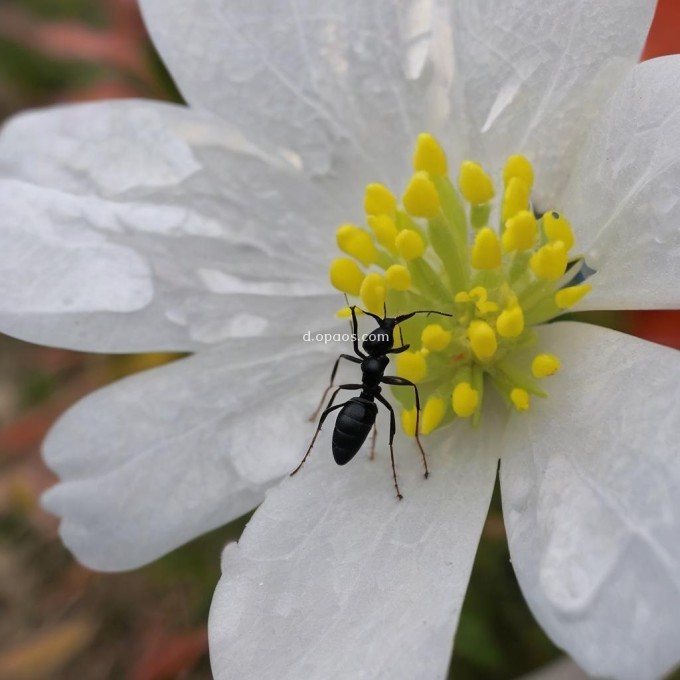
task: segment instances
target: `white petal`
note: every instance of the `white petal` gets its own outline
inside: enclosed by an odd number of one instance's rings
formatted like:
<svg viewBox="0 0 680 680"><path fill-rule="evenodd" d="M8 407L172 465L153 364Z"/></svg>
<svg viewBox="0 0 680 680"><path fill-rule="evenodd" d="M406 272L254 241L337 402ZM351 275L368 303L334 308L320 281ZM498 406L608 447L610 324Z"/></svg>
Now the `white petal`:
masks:
<svg viewBox="0 0 680 680"><path fill-rule="evenodd" d="M234 335L286 333L285 318L291 318L296 297L315 313L328 305L327 265L334 248L332 227L361 211L361 195L348 197L346 212L323 182L308 179L283 158L262 153L211 116L160 103L129 101L63 107L18 117L5 126L0 141L0 200L4 209L0 224L0 329L32 341L100 351L141 351L151 349L190 349ZM251 306L259 324L227 323L243 316ZM214 318L222 319L223 331L202 332L204 325L215 326ZM317 315L308 321L317 325L325 316Z"/></svg>
<svg viewBox="0 0 680 680"><path fill-rule="evenodd" d="M301 472L270 493L247 527L239 543L228 546L223 557L223 574L212 604L209 625L212 669L217 680L231 678L256 679L339 678L407 680L445 678L455 631L495 477L498 446L504 420L497 419L483 432L474 432L465 424L452 436L451 430L425 439L430 462L431 478L423 480L421 456L397 434L396 458L403 501L396 500L385 438L386 428L381 422L376 460L371 462L362 453L345 468L335 466L329 453L329 430Z"/></svg>
<svg viewBox="0 0 680 680"><path fill-rule="evenodd" d="M680 55L650 60L637 66L621 86L591 133L583 156L573 175L565 196L564 209L575 229L580 247L585 250L588 264L598 272L592 279L593 291L581 302L580 309L652 309L680 307L680 282L678 263L680 259L680 88Z"/></svg>
<svg viewBox="0 0 680 680"><path fill-rule="evenodd" d="M307 418L314 408L325 385L330 362L327 354L304 343L283 348L275 340L232 341L225 346L127 379L92 394L66 413L47 437L44 458L63 480L44 497L45 507L62 517L61 532L65 544L89 567L105 571L133 568L152 560L200 534L225 523L249 511L261 501L266 488L295 467L313 429Z"/></svg>
<svg viewBox="0 0 680 680"><path fill-rule="evenodd" d="M186 100L193 106L210 110L239 126L257 144L287 148L300 156L306 171L316 176L351 159L362 161L352 171L365 181L403 180L415 136L426 127L437 133L439 108L433 96L446 86L436 56L432 29L435 18L434 0L373 0L294 0L282 4L279 0L143 0L141 4L152 36Z"/></svg>
<svg viewBox="0 0 680 680"><path fill-rule="evenodd" d="M460 149L465 156L487 164L492 172L498 172L509 155L523 153L535 164L537 173L535 197L540 210L553 209L583 141L589 123L626 73L637 62L646 38L656 2L652 0L624 0L600 2L565 0L525 0L521 2L500 2L496 0L453 2L455 60L458 78L453 113L459 123L456 127Z"/></svg>
<svg viewBox="0 0 680 680"><path fill-rule="evenodd" d="M575 323L556 323L540 332L541 351L555 352L562 360L562 369L546 386L550 397L534 401L530 410L509 422L501 466L501 490L511 556L522 589L535 616L557 645L565 649L587 673L600 677L634 680L658 679L680 660L678 633L680 629L680 481L680 353L606 329Z"/></svg>

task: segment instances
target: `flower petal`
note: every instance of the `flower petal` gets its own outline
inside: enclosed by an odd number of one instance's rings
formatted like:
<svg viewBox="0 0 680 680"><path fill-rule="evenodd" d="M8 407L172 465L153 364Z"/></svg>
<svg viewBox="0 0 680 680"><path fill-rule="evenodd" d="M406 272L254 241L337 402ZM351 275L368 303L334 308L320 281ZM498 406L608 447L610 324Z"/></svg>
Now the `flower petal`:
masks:
<svg viewBox="0 0 680 680"><path fill-rule="evenodd" d="M455 64L459 75L453 103L453 115L462 118L457 128L459 146L465 157L480 161L496 172L509 155L523 153L536 165L536 206L542 210L555 208L583 141L589 123L626 73L638 61L652 18L655 4L654 0L628 0L600 2L565 0L525 0L521 2L499 2L495 0L453 3Z"/></svg>
<svg viewBox="0 0 680 680"><path fill-rule="evenodd" d="M391 680L419 678L445 678L450 658L451 646L495 478L501 427L474 434L465 422L452 437L451 431L426 438L432 476L424 481L420 456L411 445L397 444L398 474L404 501L396 500L382 424L377 459L371 463L361 454L342 470L330 458L328 436L317 442L317 450L297 477L285 481L270 494L248 525L239 543L228 546L223 556L223 574L212 604L209 624L212 669L217 680L228 678L387 678Z"/></svg>
<svg viewBox="0 0 680 680"><path fill-rule="evenodd" d="M593 291L579 304L579 309L655 309L680 307L680 286L678 274L680 255L680 71L680 56L669 56L645 62L637 66L621 86L592 131L583 156L566 191L564 208L577 234L579 246L585 250L588 265L598 272L592 279Z"/></svg>
<svg viewBox="0 0 680 680"><path fill-rule="evenodd" d="M426 128L437 134L439 108L432 96L447 84L442 81L433 40L434 0L373 1L357 0L251 0L247 3L230 0L142 0L141 5L152 37L188 103L212 111L240 127L256 144L290 149L301 158L305 171L312 175L324 174L333 166L355 163L352 173L367 181L403 181L415 136Z"/></svg>
<svg viewBox="0 0 680 680"><path fill-rule="evenodd" d="M64 542L86 566L104 571L134 568L152 560L200 534L226 523L250 510L262 500L266 488L295 467L314 429L307 419L319 400L330 362L329 354L309 345L287 345L270 339L232 340L223 347L120 381L85 398L60 419L45 441L45 460L64 480L44 496L45 507L62 517L61 532Z"/></svg>
<svg viewBox="0 0 680 680"><path fill-rule="evenodd" d="M332 293L325 270L334 248L331 227L351 217L338 204L324 183L308 179L283 158L264 154L215 118L166 104L137 101L123 101L63 107L18 117L5 126L0 141L0 271L0 327L3 331L36 342L100 351L190 350L234 335L285 334L297 300L310 310L307 323L320 324ZM229 320L220 333L215 331L216 319ZM209 334L201 330L206 324L214 328ZM362 208L357 194L356 211Z"/></svg>
<svg viewBox="0 0 680 680"><path fill-rule="evenodd" d="M542 347L562 358L562 371L551 379L548 399L535 401L530 410L509 422L501 466L501 491L512 561L521 586L532 611L551 638L591 676L636 680L659 678L680 660L678 641L680 618L680 461L677 450L680 427L680 353L607 329L576 323L556 323L540 331Z"/></svg>

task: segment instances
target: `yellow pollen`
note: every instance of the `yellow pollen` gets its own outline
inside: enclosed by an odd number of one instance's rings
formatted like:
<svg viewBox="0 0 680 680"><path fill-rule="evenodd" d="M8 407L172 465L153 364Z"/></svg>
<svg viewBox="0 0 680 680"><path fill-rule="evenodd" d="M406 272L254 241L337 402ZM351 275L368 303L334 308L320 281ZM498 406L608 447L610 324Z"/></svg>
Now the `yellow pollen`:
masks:
<svg viewBox="0 0 680 680"><path fill-rule="evenodd" d="M555 304L561 309L566 309L571 307L579 301L588 293L592 290L592 286L589 284L581 284L571 287L565 288L555 293Z"/></svg>
<svg viewBox="0 0 680 680"><path fill-rule="evenodd" d="M452 407L454 412L457 416L465 418L472 416L477 408L479 400L479 395L478 391L472 388L469 382L460 382L455 387L452 394Z"/></svg>
<svg viewBox="0 0 680 680"><path fill-rule="evenodd" d="M338 228L336 235L337 244L340 250L353 257L365 266L367 266L376 261L377 253L371 236L365 231L354 225L346 224Z"/></svg>
<svg viewBox="0 0 680 680"><path fill-rule="evenodd" d="M440 351L444 349L450 344L452 337L452 332L445 330L440 324L430 324L424 328L421 334L421 342L423 347L430 351Z"/></svg>
<svg viewBox="0 0 680 680"><path fill-rule="evenodd" d="M373 215L384 214L393 218L396 213L397 199L388 188L381 184L374 184L366 185L364 200L364 208L367 215Z"/></svg>
<svg viewBox="0 0 680 680"><path fill-rule="evenodd" d="M565 246L567 252L574 246L574 236L568 220L555 211L549 211L543 215L543 229L545 234L549 241L562 241Z"/></svg>
<svg viewBox="0 0 680 680"><path fill-rule="evenodd" d="M411 274L405 266L396 264L389 267L385 272L385 276L388 286L394 290L405 291L411 287Z"/></svg>
<svg viewBox="0 0 680 680"><path fill-rule="evenodd" d="M395 240L398 232L394 220L386 214L369 215L367 221L369 226L373 231L379 244L393 252L395 251Z"/></svg>
<svg viewBox="0 0 680 680"><path fill-rule="evenodd" d="M533 214L527 210L522 210L513 217L507 220L502 238L503 247L508 253L517 250L521 251L530 249L535 245L537 237L537 222Z"/></svg>
<svg viewBox="0 0 680 680"><path fill-rule="evenodd" d="M386 298L386 285L384 277L377 273L369 273L364 279L361 285L359 294L365 308L372 313L379 315L383 314Z"/></svg>
<svg viewBox="0 0 680 680"><path fill-rule="evenodd" d="M420 430L423 435L429 434L439 425L443 418L445 411L445 405L443 400L438 397L430 397L427 401L422 412L420 422Z"/></svg>
<svg viewBox="0 0 680 680"><path fill-rule="evenodd" d="M524 180L519 177L512 177L507 185L505 189L502 208L502 221L506 222L520 212L528 209L529 205L530 188Z"/></svg>
<svg viewBox="0 0 680 680"><path fill-rule="evenodd" d="M499 239L495 231L489 227L484 227L476 234L474 243L471 254L471 262L473 267L480 270L491 270L500 267L502 262L502 257Z"/></svg>
<svg viewBox="0 0 680 680"><path fill-rule="evenodd" d="M529 395L527 391L521 388L514 388L510 393L510 398L517 411L521 412L526 411L529 407Z"/></svg>
<svg viewBox="0 0 680 680"><path fill-rule="evenodd" d="M356 262L347 258L337 258L332 261L330 269L330 279L333 286L340 291L349 295L358 296L365 276Z"/></svg>
<svg viewBox="0 0 680 680"><path fill-rule="evenodd" d="M522 155L515 155L508 158L504 168L503 176L506 187L514 177L522 180L530 190L533 185L534 175L532 165L526 157Z"/></svg>
<svg viewBox="0 0 680 680"><path fill-rule="evenodd" d="M542 378L551 376L558 372L561 366L560 360L556 356L549 354L539 354L534 359L532 363L532 374L537 378Z"/></svg>
<svg viewBox="0 0 680 680"><path fill-rule="evenodd" d="M413 437L415 436L416 422L416 415L417 415L415 407L411 409L406 409L402 410L401 415L401 422L403 430L406 436Z"/></svg>
<svg viewBox="0 0 680 680"><path fill-rule="evenodd" d="M427 365L425 357L421 352L407 351L397 355L396 363L398 375L411 381L417 383L422 381L427 376Z"/></svg>
<svg viewBox="0 0 680 680"><path fill-rule="evenodd" d="M567 251L563 241L560 240L549 243L542 247L531 256L529 264L532 270L538 279L549 281L555 281L562 277L566 270L568 262L567 259Z"/></svg>
<svg viewBox="0 0 680 680"><path fill-rule="evenodd" d="M424 171L433 176L444 176L448 173L448 168L446 156L443 150L435 138L431 134L422 133L418 137L413 159L413 166L415 171Z"/></svg>
<svg viewBox="0 0 680 680"><path fill-rule="evenodd" d="M497 334L504 338L513 338L518 336L524 331L524 317L522 308L517 303L515 305L503 311L498 317L496 323Z"/></svg>
<svg viewBox="0 0 680 680"><path fill-rule="evenodd" d="M421 257L425 250L425 244L421 236L417 231L409 229L404 229L398 233L395 243L396 248L402 258L408 262Z"/></svg>
<svg viewBox="0 0 680 680"><path fill-rule="evenodd" d="M440 197L434 184L426 172L420 171L414 174L407 187L402 198L403 205L407 212L414 217L431 218L437 215L440 210Z"/></svg>
<svg viewBox="0 0 680 680"><path fill-rule="evenodd" d="M459 188L464 198L472 205L482 205L489 202L494 196L494 190L492 181L490 177L478 163L467 160L461 164L459 176Z"/></svg>
<svg viewBox="0 0 680 680"><path fill-rule="evenodd" d="M474 354L479 360L484 361L491 359L495 354L497 349L497 341L495 332L489 324L481 320L472 320L468 328L467 333L471 348Z"/></svg>

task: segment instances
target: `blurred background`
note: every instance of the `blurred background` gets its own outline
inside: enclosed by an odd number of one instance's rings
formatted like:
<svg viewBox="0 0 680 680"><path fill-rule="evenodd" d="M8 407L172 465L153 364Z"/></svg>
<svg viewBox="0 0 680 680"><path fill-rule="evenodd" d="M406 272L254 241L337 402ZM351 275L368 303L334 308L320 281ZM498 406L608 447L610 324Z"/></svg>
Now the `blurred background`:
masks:
<svg viewBox="0 0 680 680"><path fill-rule="evenodd" d="M96 574L77 564L59 542L57 520L40 510L39 495L55 481L40 459L40 444L48 428L61 413L82 396L121 377L175 359L172 355L107 356L77 353L35 346L0 335L0 680L150 680L211 678L207 653L206 623L212 593L219 576L219 555L224 544L239 537L245 519L207 535L142 569L126 574ZM140 97L182 101L146 35L135 0L0 0L0 121L24 109L57 103L125 97ZM462 617L450 676L458 680L504 680L519 677L559 657L525 606L510 564L497 492L484 531ZM589 320L680 349L680 314L673 312L637 312L589 316ZM661 0L643 58L680 52L680 1Z"/></svg>

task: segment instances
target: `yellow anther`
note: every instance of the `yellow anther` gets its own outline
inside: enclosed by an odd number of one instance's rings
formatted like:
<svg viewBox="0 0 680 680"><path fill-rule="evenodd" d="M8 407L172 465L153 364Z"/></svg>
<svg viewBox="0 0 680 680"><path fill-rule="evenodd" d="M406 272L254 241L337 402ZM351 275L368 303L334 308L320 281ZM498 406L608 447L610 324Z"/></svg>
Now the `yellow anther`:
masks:
<svg viewBox="0 0 680 680"><path fill-rule="evenodd" d="M518 305L513 306L504 310L498 317L496 321L496 329L499 336L506 338L513 338L518 336L524 331L524 317L522 308Z"/></svg>
<svg viewBox="0 0 680 680"><path fill-rule="evenodd" d="M489 202L494 196L494 190L492 181L490 177L478 163L467 160L461 164L459 176L459 187L462 194L467 201L473 205L481 205Z"/></svg>
<svg viewBox="0 0 680 680"><path fill-rule="evenodd" d="M477 286L469 291L469 297L476 302L486 302L488 298L488 292L486 288L482 286Z"/></svg>
<svg viewBox="0 0 680 680"><path fill-rule="evenodd" d="M330 279L331 283L336 289L349 295L358 296L365 276L356 262L347 258L337 258L332 261L330 269Z"/></svg>
<svg viewBox="0 0 680 680"><path fill-rule="evenodd" d="M393 218L396 211L397 202L396 198L388 188L381 184L370 184L366 186L364 200L364 206L365 212L369 215L385 214Z"/></svg>
<svg viewBox="0 0 680 680"><path fill-rule="evenodd" d="M423 409L420 420L420 432L424 435L429 434L436 429L442 420L445 412L445 408L444 401L438 397L430 397L427 401Z"/></svg>
<svg viewBox="0 0 680 680"><path fill-rule="evenodd" d="M535 377L540 378L551 376L558 372L561 366L560 360L556 356L549 354L540 354L535 357L532 363L532 373Z"/></svg>
<svg viewBox="0 0 680 680"><path fill-rule="evenodd" d="M503 176L506 187L514 177L522 180L530 190L533 185L534 175L532 165L528 159L522 155L514 155L509 157L504 168Z"/></svg>
<svg viewBox="0 0 680 680"><path fill-rule="evenodd" d="M396 248L399 254L404 260L409 261L416 259L422 256L425 250L425 244L421 236L417 231L409 229L404 229L399 232L395 241Z"/></svg>
<svg viewBox="0 0 680 680"><path fill-rule="evenodd" d="M566 309L571 307L581 300L586 295L592 290L592 286L589 284L581 284L562 289L555 294L555 304L561 309Z"/></svg>
<svg viewBox="0 0 680 680"><path fill-rule="evenodd" d="M497 341L495 332L489 324L481 320L472 320L467 330L467 335L469 339L471 348L475 356L482 361L489 360L494 356L497 349Z"/></svg>
<svg viewBox="0 0 680 680"><path fill-rule="evenodd" d="M463 303L470 302L471 298L469 293L465 291L461 291L457 293L456 294L454 298L454 302L459 303Z"/></svg>
<svg viewBox="0 0 680 680"><path fill-rule="evenodd" d="M415 407L411 409L406 409L402 410L401 415L401 422L403 430L406 436L413 437L415 436L416 424L416 411Z"/></svg>
<svg viewBox="0 0 680 680"><path fill-rule="evenodd" d="M513 217L507 220L502 238L503 247L508 252L519 250L527 250L531 248L535 245L537 237L537 222L533 214L527 210L522 210Z"/></svg>
<svg viewBox="0 0 680 680"><path fill-rule="evenodd" d="M455 387L452 394L452 407L455 414L460 417L468 417L472 416L477 408L479 400L479 395L478 391L471 387L470 383L466 382L460 382Z"/></svg>
<svg viewBox="0 0 680 680"><path fill-rule="evenodd" d="M404 207L409 214L415 217L431 218L437 215L440 210L440 197L434 184L425 171L419 171L414 174L406 188L402 200Z"/></svg>
<svg viewBox="0 0 680 680"><path fill-rule="evenodd" d="M377 273L369 273L364 279L360 287L359 295L365 308L369 311L375 314L381 315L383 314L386 297L386 285L384 277Z"/></svg>
<svg viewBox="0 0 680 680"><path fill-rule="evenodd" d="M418 136L416 147L413 159L413 166L415 171L425 171L431 175L436 176L446 176L448 169L446 155L436 139L431 134L423 133Z"/></svg>
<svg viewBox="0 0 680 680"><path fill-rule="evenodd" d="M408 290L411 286L411 275L408 269L402 265L396 264L389 267L385 272L385 277L389 287L395 290L403 291Z"/></svg>
<svg viewBox="0 0 680 680"><path fill-rule="evenodd" d="M369 233L354 225L346 224L339 227L336 233L336 238L337 244L340 250L353 257L365 266L369 265L375 261L377 257L377 252L372 239Z"/></svg>
<svg viewBox="0 0 680 680"><path fill-rule="evenodd" d="M440 324L430 324L424 328L421 335L421 340L422 346L431 351L440 351L444 349L450 344L452 337L452 332L445 330Z"/></svg>
<svg viewBox="0 0 680 680"><path fill-rule="evenodd" d="M342 319L347 319L351 318L351 311L350 307L346 306L339 309L336 313L336 317ZM363 312L359 307L355 308L355 312L357 316L362 316Z"/></svg>
<svg viewBox="0 0 680 680"><path fill-rule="evenodd" d="M394 220L388 214L380 214L378 215L369 215L367 221L369 225L375 234L377 241L384 247L391 251L395 251L395 240L398 232Z"/></svg>
<svg viewBox="0 0 680 680"><path fill-rule="evenodd" d="M549 211L543 215L543 229L549 241L562 241L565 245L567 252L574 246L574 236L568 220L555 211Z"/></svg>
<svg viewBox="0 0 680 680"><path fill-rule="evenodd" d="M527 209L529 205L530 187L524 180L519 177L512 177L506 187L504 193L502 208L502 219L504 223L518 213Z"/></svg>
<svg viewBox="0 0 680 680"><path fill-rule="evenodd" d="M471 255L471 262L473 267L482 270L490 270L500 267L502 260L500 244L498 237L495 231L489 227L483 227L476 235Z"/></svg>
<svg viewBox="0 0 680 680"><path fill-rule="evenodd" d="M563 241L560 240L549 243L542 247L532 255L529 263L532 270L538 279L549 281L556 281L565 273L567 266L567 251Z"/></svg>
<svg viewBox="0 0 680 680"><path fill-rule="evenodd" d="M529 407L529 395L527 391L521 388L514 388L510 393L510 398L517 411L526 411Z"/></svg>
<svg viewBox="0 0 680 680"><path fill-rule="evenodd" d="M397 355L397 371L398 375L411 381L417 383L423 380L427 374L427 365L425 357L421 352L407 351Z"/></svg>

